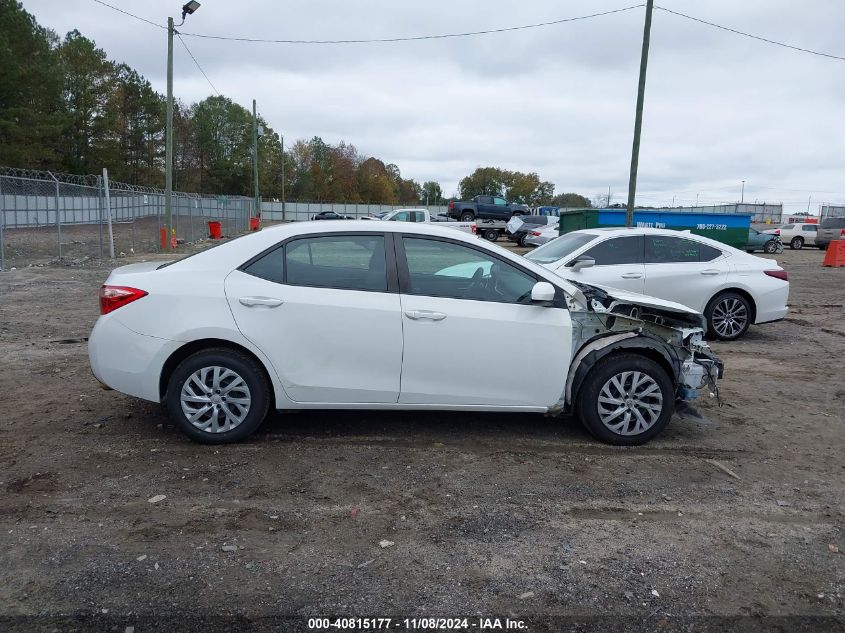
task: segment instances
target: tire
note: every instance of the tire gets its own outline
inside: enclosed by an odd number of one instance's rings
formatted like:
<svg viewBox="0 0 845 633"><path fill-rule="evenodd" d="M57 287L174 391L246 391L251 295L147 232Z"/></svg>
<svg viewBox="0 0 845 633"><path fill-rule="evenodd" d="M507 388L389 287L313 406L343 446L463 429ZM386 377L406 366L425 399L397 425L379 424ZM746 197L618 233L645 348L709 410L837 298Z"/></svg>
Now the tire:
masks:
<svg viewBox="0 0 845 633"><path fill-rule="evenodd" d="M495 229L485 229L482 234L485 239L492 242L497 242L499 235L499 231Z"/></svg>
<svg viewBox="0 0 845 633"><path fill-rule="evenodd" d="M585 378L577 396L577 414L588 431L600 441L613 445L632 446L646 443L662 431L668 423L674 410L674 384L664 368L651 359L637 354L624 353L611 355L600 360ZM619 401L618 405L609 403L611 398Z"/></svg>
<svg viewBox="0 0 845 633"><path fill-rule="evenodd" d="M827 244L819 244L818 247L820 251L825 251L827 248Z"/></svg>
<svg viewBox="0 0 845 633"><path fill-rule="evenodd" d="M776 244L774 240L769 240L763 245L763 249L765 253L772 254L776 253L777 249Z"/></svg>
<svg viewBox="0 0 845 633"><path fill-rule="evenodd" d="M517 240L517 245L521 247L525 247L525 241L526 237L525 235L521 235Z"/></svg>
<svg viewBox="0 0 845 633"><path fill-rule="evenodd" d="M802 250L804 243L803 237L797 236L791 240L790 245L791 250Z"/></svg>
<svg viewBox="0 0 845 633"><path fill-rule="evenodd" d="M729 291L718 294L707 305L704 312L707 323L709 336L721 340L735 340L744 335L751 323L752 307L748 299L739 293Z"/></svg>
<svg viewBox="0 0 845 633"><path fill-rule="evenodd" d="M747 253L752 254L754 253L754 249L746 249L746 251Z"/></svg>
<svg viewBox="0 0 845 633"><path fill-rule="evenodd" d="M465 222L471 222L475 220L475 216L474 213L467 211L461 213L460 217L460 221Z"/></svg>
<svg viewBox="0 0 845 633"><path fill-rule="evenodd" d="M193 354L180 363L170 377L165 398L165 402L170 417L176 426L193 440L201 443L218 444L237 442L251 435L260 425L266 416L270 400L270 386L262 367L253 359L242 353L226 348L211 348ZM201 412L196 424L189 421L189 414ZM235 398L239 401L232 406Z"/></svg>

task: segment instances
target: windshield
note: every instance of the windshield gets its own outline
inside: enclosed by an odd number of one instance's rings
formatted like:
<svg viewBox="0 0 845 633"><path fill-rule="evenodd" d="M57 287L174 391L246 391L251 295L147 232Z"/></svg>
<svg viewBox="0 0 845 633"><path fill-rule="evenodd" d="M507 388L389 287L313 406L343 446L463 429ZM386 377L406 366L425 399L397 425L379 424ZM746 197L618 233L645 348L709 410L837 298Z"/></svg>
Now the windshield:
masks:
<svg viewBox="0 0 845 633"><path fill-rule="evenodd" d="M531 252L525 255L526 258L540 264L546 264L555 262L566 257L583 246L596 239L598 235L587 233L580 233L576 232L567 234L553 240Z"/></svg>

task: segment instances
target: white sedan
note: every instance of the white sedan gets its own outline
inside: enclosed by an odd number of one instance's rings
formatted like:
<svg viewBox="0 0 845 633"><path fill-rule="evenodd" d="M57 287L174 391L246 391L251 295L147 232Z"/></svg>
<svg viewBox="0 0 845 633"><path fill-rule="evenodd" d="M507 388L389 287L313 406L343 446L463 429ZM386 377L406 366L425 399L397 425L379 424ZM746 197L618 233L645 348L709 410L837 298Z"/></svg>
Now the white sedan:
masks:
<svg viewBox="0 0 845 633"><path fill-rule="evenodd" d="M429 409L555 413L575 411L593 435L609 443L632 445L647 441L667 425L677 399L690 399L704 386L714 390L722 366L703 341L702 315L675 303L568 282L541 266L473 236L426 224L347 221L278 225L174 262L132 264L114 270L100 291L101 314L88 341L93 375L107 386L133 396L165 404L176 425L196 441L219 443L240 440L258 428L269 408L281 410L317 408L410 410ZM497 346L478 345L479 340L497 340L521 324L530 324L548 346L532 359L532 371L517 370Z"/></svg>
<svg viewBox="0 0 845 633"><path fill-rule="evenodd" d="M603 285L662 298L688 306L705 315L710 335L723 340L732 340L744 335L750 325L780 320L786 316L789 285L787 273L773 260L754 256L720 242L683 231L640 228L598 228L570 232L528 253L526 258L545 267L570 280Z"/></svg>

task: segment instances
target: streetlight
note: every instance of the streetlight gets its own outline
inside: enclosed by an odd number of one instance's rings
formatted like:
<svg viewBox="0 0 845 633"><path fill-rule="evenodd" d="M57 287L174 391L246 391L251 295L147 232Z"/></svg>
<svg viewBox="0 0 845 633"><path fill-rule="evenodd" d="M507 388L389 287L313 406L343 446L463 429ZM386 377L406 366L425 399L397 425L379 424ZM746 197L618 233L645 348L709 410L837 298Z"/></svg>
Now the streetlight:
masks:
<svg viewBox="0 0 845 633"><path fill-rule="evenodd" d="M741 199L741 203L744 203L744 188L745 180L742 180Z"/></svg>
<svg viewBox="0 0 845 633"><path fill-rule="evenodd" d="M166 134L165 214L166 236L163 246L165 250L169 250L172 232L173 146L173 35L175 31L173 18L168 16L167 69ZM182 6L182 20L178 26L182 26L187 15L193 14L200 6L199 2L192 0Z"/></svg>

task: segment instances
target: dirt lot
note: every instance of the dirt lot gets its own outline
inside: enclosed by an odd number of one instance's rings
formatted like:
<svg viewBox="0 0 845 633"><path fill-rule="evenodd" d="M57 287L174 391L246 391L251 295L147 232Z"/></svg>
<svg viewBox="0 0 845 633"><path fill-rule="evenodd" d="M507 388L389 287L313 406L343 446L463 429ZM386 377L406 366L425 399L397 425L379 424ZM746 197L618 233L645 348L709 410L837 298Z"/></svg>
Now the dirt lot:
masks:
<svg viewBox="0 0 845 633"><path fill-rule="evenodd" d="M786 321L752 329L742 342L713 345L726 364L722 409L712 399L701 403L706 422L674 421L663 435L645 447L621 450L596 443L572 420L529 415L315 412L274 415L250 442L217 448L192 444L169 425L161 407L99 389L88 368L85 342L97 315L96 293L110 265L28 268L0 274L0 395L0 630L218 630L305 630L308 616L416 617L447 616L526 618L528 630L845 630L845 461L843 457L845 389L845 269L821 269L819 251L807 250L777 256L792 275L792 311ZM530 367L530 353L502 346L502 363Z"/></svg>

